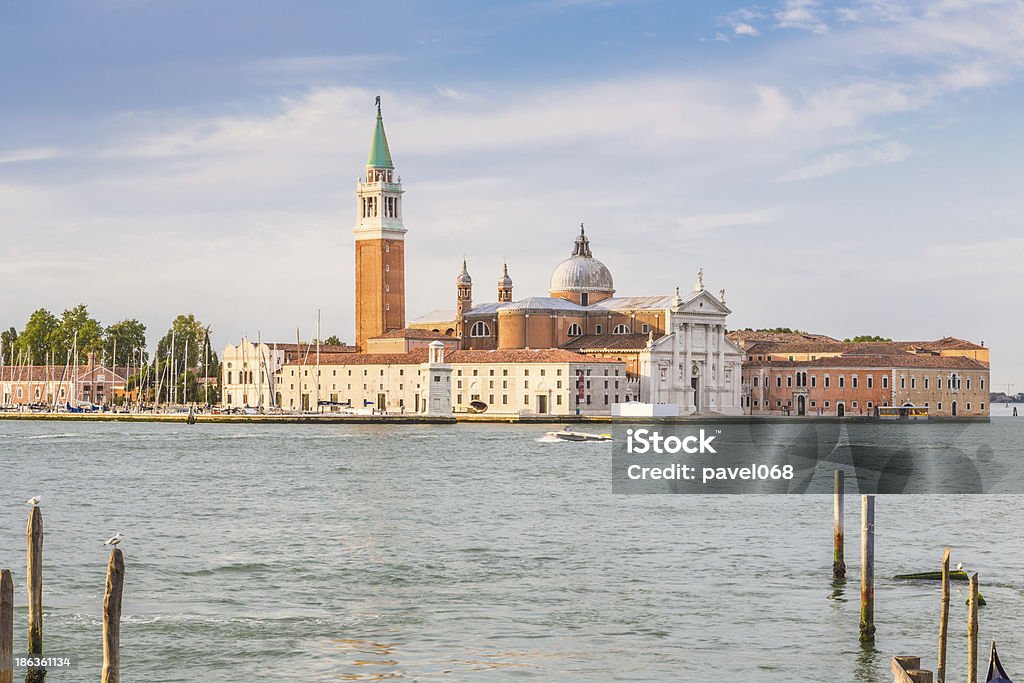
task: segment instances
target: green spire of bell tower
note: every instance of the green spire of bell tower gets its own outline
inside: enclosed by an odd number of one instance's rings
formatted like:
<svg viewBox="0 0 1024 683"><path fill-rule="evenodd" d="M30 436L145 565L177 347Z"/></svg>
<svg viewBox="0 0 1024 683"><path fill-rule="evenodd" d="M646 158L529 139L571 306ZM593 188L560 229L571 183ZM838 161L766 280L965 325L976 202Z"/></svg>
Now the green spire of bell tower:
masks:
<svg viewBox="0 0 1024 683"><path fill-rule="evenodd" d="M394 169L383 124L381 110L381 99L379 95L376 98L377 114L376 122L368 158L367 163L367 167L377 168Z"/></svg>

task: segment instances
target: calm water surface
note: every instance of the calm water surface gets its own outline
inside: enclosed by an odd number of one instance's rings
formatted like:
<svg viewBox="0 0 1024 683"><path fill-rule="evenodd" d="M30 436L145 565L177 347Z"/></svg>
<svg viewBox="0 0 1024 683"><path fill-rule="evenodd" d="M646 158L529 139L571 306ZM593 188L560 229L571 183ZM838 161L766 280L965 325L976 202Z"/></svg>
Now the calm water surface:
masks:
<svg viewBox="0 0 1024 683"><path fill-rule="evenodd" d="M834 585L831 580L831 499L827 496L617 496L610 494L610 449L605 445L537 442L544 428L502 425L429 426L76 424L0 422L0 565L15 570L17 650L25 632L25 497L43 495L46 532L45 636L47 653L77 655L78 670L49 676L49 682L99 679L101 606L107 555L101 541L118 530L125 533L126 587L122 645L123 675L129 681L533 680L841 681L889 683L888 659L891 654L921 654L933 668L939 608L938 586L892 581L892 574L936 568L944 545L953 545L953 561L979 572L988 606L981 611L981 641L997 638L1011 674L1024 675L1024 507L1019 496L879 496L877 507L877 650L858 645L858 584ZM957 586L951 610L950 681L966 678L966 594ZM992 448L1022 450L1024 419L995 418L989 427ZM856 541L859 507L852 496L847 502L850 575L858 576Z"/></svg>

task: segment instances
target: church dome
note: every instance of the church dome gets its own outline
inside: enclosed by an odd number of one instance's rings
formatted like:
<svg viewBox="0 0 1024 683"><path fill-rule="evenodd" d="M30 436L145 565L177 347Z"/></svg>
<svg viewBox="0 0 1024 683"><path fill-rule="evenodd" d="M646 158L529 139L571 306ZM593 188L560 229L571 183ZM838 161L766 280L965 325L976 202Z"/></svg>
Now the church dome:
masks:
<svg viewBox="0 0 1024 683"><path fill-rule="evenodd" d="M551 278L549 293L568 292L578 293L589 292L614 293L613 279L609 270L603 263L593 257L590 249L589 242L581 224L581 231L575 242L575 246L572 256L559 264L555 269Z"/></svg>

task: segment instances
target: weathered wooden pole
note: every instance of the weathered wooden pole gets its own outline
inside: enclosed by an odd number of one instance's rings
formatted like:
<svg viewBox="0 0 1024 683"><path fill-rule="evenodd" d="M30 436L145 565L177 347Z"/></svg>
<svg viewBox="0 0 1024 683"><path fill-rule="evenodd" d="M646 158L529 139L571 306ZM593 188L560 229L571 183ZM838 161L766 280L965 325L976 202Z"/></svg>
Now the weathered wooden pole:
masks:
<svg viewBox="0 0 1024 683"><path fill-rule="evenodd" d="M861 545L861 598L860 641L866 643L873 643L875 639L874 610L874 521L875 499L874 495L862 495Z"/></svg>
<svg viewBox="0 0 1024 683"><path fill-rule="evenodd" d="M834 475L834 542L833 575L834 579L843 579L846 575L846 567L844 555L845 542L844 527L844 470L835 470Z"/></svg>
<svg viewBox="0 0 1024 683"><path fill-rule="evenodd" d="M38 506L34 506L30 514L27 532L28 543L27 573L29 598L28 623L28 654L39 656L43 655L43 637L42 580L43 520L41 510ZM42 667L28 668L25 682L30 683L41 683L45 681L46 669Z"/></svg>
<svg viewBox="0 0 1024 683"><path fill-rule="evenodd" d="M5 568L0 574L0 683L13 683L13 622L14 600L14 589L11 571Z"/></svg>
<svg viewBox="0 0 1024 683"><path fill-rule="evenodd" d="M968 620L968 683L977 683L978 647L978 607L979 599L978 574L974 573L970 579L969 609Z"/></svg>
<svg viewBox="0 0 1024 683"><path fill-rule="evenodd" d="M103 658L102 683L120 683L120 666L119 647L120 621L121 617L124 574L124 564L123 555L120 549L114 548L111 552L107 569L103 619Z"/></svg>
<svg viewBox="0 0 1024 683"><path fill-rule="evenodd" d="M942 600L939 635L938 659L936 677L937 683L945 683L947 633L950 598L950 585L949 572L950 550L947 546L944 552L942 562Z"/></svg>

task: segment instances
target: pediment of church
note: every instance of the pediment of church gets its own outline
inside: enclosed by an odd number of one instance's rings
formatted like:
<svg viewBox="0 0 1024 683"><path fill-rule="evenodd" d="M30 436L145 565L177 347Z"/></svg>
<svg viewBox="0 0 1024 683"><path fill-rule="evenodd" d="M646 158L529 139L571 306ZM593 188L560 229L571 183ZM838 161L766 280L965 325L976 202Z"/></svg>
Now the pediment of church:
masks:
<svg viewBox="0 0 1024 683"><path fill-rule="evenodd" d="M713 315L719 316L731 314L731 310L718 298L714 296L707 290L692 292L681 304L677 309L673 308L673 312L694 314Z"/></svg>

